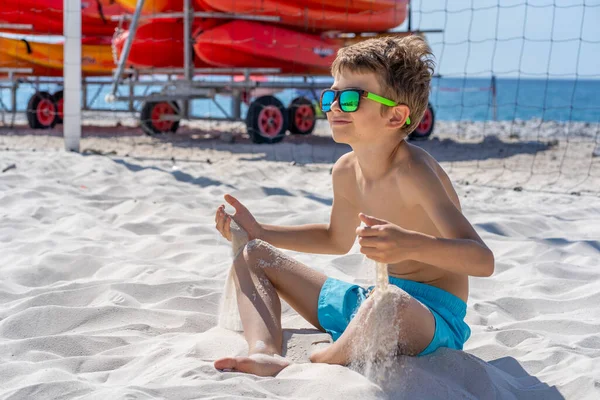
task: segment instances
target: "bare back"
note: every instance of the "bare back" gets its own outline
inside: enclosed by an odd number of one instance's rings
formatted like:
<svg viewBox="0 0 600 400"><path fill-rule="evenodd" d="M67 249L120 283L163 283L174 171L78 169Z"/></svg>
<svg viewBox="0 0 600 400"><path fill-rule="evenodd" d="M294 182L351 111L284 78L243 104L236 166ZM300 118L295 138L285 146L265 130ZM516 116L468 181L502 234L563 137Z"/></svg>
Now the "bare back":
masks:
<svg viewBox="0 0 600 400"><path fill-rule="evenodd" d="M421 205L414 200L415 196L411 195L410 185L404 185L402 181L413 179L414 169L426 165L431 168L444 187L446 194L457 209L461 210L459 199L447 175L434 158L425 151L407 143L407 150L400 159L394 161L390 173L375 182L366 180L362 175L354 154L347 153L345 163L353 173L345 176L353 176L354 185L344 185L345 189L354 193L345 193L345 198L352 199L355 210L393 223L405 229L419 232L437 237L443 237L430 217ZM420 282L435 286L447 291L466 301L468 296L468 276L454 273L434 266L411 260L389 265L389 274L399 278Z"/></svg>

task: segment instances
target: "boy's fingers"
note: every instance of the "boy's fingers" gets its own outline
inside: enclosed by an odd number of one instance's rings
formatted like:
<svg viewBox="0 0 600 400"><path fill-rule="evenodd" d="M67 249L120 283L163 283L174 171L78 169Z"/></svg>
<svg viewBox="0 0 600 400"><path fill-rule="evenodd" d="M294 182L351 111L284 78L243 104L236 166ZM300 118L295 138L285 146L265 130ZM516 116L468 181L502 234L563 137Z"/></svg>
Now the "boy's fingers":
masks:
<svg viewBox="0 0 600 400"><path fill-rule="evenodd" d="M228 214L224 212L221 212L219 215L216 226L218 230L222 233L224 228L226 217L227 219Z"/></svg>
<svg viewBox="0 0 600 400"><path fill-rule="evenodd" d="M378 225L383 225L387 223L388 222L377 218L366 215L362 213L359 213L359 217L361 221L362 221L369 226Z"/></svg>
<svg viewBox="0 0 600 400"><path fill-rule="evenodd" d="M377 236L380 234L381 230L377 227L358 227L356 231L357 235L361 237L368 237Z"/></svg>
<svg viewBox="0 0 600 400"><path fill-rule="evenodd" d="M367 256L372 256L376 254L380 251L375 248L369 247L364 247L364 246L360 248L360 251L361 253L366 255Z"/></svg>
<svg viewBox="0 0 600 400"><path fill-rule="evenodd" d="M363 247L369 247L373 248L377 247L378 243L378 242L375 238L371 238L359 237L359 244Z"/></svg>
<svg viewBox="0 0 600 400"><path fill-rule="evenodd" d="M216 224L216 229L220 232L222 232L223 226L223 218L219 218Z"/></svg>
<svg viewBox="0 0 600 400"><path fill-rule="evenodd" d="M221 219L225 213L225 205L223 204L217 208L215 215L215 223L217 223L219 219Z"/></svg>
<svg viewBox="0 0 600 400"><path fill-rule="evenodd" d="M230 216L226 216L224 224L224 234L225 238L230 239L231 237L231 232L230 228L231 224L231 218Z"/></svg>
<svg viewBox="0 0 600 400"><path fill-rule="evenodd" d="M229 203L236 211L237 212L241 210L244 210L245 208L237 199L232 196L228 194L227 193L224 197L228 204Z"/></svg>

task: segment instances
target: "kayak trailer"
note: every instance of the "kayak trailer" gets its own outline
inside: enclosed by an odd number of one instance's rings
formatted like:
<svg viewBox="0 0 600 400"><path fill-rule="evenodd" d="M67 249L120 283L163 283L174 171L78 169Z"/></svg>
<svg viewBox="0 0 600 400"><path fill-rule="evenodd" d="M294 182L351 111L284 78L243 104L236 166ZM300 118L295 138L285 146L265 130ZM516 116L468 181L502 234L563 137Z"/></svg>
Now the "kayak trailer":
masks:
<svg viewBox="0 0 600 400"><path fill-rule="evenodd" d="M295 76L287 75L267 80L253 78L263 76L278 76L280 69L222 68L195 68L193 64L193 45L191 31L194 18L219 18L274 22L280 21L278 16L260 16L215 12L193 12L189 0L183 1L183 12L158 13L151 16L141 15L145 0L138 0L133 15L112 16L113 19L122 21L129 19L129 33L122 50L114 76L110 93L106 97L106 102L141 100L142 104L139 116L141 129L150 136L176 132L182 119L203 119L245 122L248 133L254 143L276 143L282 141L288 131L293 134L309 135L313 132L318 114L315 106L318 102L320 90L330 88L332 80L317 79L311 76ZM140 21L146 18L184 18L184 68L156 69L127 69L125 65ZM118 86L145 74L173 74L179 77L175 80L143 82L161 88L158 92L141 97L131 94L122 96L117 93ZM212 99L215 105L226 116L220 118L191 116L189 102L193 99ZM433 108L429 105L423 120L411 135L411 139L425 139L431 135L435 121ZM311 95L297 97L285 106L273 93L284 89L296 89ZM225 110L214 98L218 95L231 96L231 110ZM211 77L201 78L201 74L212 76L235 75L244 77L227 81L218 81ZM410 32L411 16L408 12L408 32L394 33L399 35L422 34L424 31ZM242 102L249 104L246 116L242 117ZM427 32L442 32L434 29ZM259 96L253 96L254 93L263 93Z"/></svg>
<svg viewBox="0 0 600 400"><path fill-rule="evenodd" d="M112 110L139 114L140 126L144 133L152 136L176 132L182 119L191 120L195 119L245 122L249 136L254 143L274 144L283 140L288 131L292 134L307 135L313 132L317 119L324 117L316 108L321 90L331 87L332 79L307 75L282 75L279 68L195 68L193 60L192 22L194 18L216 18L276 22L280 17L214 12L194 12L190 6L190 0L184 0L183 12L158 13L150 16L142 15L144 0L138 0L134 13L110 17L121 22L129 20L129 32L111 79L99 77L82 77L83 110L109 111L105 108L93 108L91 105L105 87L110 86L109 92L105 97L106 103L125 102L127 106ZM183 68L127 68L126 63L140 20L156 18L184 18ZM51 128L62 120L62 92L51 93L37 90L30 99L27 114L30 127L36 129ZM39 86L41 82L61 85L62 78L21 77L12 78L10 86L0 86L11 90L12 110L16 111L16 92L19 85L28 84ZM191 115L190 101L195 99L210 99L225 117L204 117ZM411 135L410 139L427 139L433 131L436 118L430 103L422 121ZM273 94L286 89L294 89L303 94L292 99L289 104L285 104ZM383 33L402 36L430 32L437 33L441 30L411 31L411 16L408 12L408 30L403 32ZM216 99L217 95L231 97L231 110L226 110ZM91 101L87 101L91 85L95 86ZM248 104L246 115L242 116L242 103ZM126 94L119 91L123 87L127 87ZM137 87L146 87L142 94ZM9 109L1 103L0 108Z"/></svg>

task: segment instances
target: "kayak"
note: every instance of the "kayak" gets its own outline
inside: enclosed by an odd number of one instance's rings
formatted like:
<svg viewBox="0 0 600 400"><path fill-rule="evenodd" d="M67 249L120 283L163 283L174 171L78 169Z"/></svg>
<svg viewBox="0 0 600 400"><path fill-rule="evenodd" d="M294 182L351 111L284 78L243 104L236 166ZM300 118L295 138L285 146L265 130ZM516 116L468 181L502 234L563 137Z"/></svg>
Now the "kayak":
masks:
<svg viewBox="0 0 600 400"><path fill-rule="evenodd" d="M337 42L323 39L318 35L295 31L281 27L258 22L239 20L235 20L197 34L194 50L199 59L214 67L230 68L280 68L283 74L302 74L329 75L330 66L339 48Z"/></svg>
<svg viewBox="0 0 600 400"><path fill-rule="evenodd" d="M40 76L58 76L62 75L63 65L63 42L54 43L50 43L13 38L0 37L0 53L2 53L4 58L13 59L16 63L23 62L35 65L36 67L35 75L44 74ZM115 65L113 60L112 49L109 38L84 38L82 41L82 74L85 76L92 76L111 75Z"/></svg>
<svg viewBox="0 0 600 400"><path fill-rule="evenodd" d="M299 3L304 2L292 2L284 0L203 0L204 3L214 10L229 13L236 13L263 16L277 16L281 18L278 24L315 32L334 31L351 32L355 33L364 32L382 32L396 27L403 23L407 15L407 0L401 0L390 2L384 2L389 6L379 9L369 8L369 4L374 3L364 0L355 3L361 4L365 7L349 10L338 8L327 8L323 6L306 7ZM318 0L308 0L310 4L316 4Z"/></svg>
<svg viewBox="0 0 600 400"><path fill-rule="evenodd" d="M183 20L163 19L140 25L137 30L129 53L127 65L140 68L182 68L184 64L184 42L183 35L184 29ZM212 19L206 20L195 19L192 28L193 36L222 23L224 20ZM114 37L113 44L120 58L125 43L129 35L129 31L123 31ZM210 67L197 57L194 57L194 64L197 68Z"/></svg>
<svg viewBox="0 0 600 400"><path fill-rule="evenodd" d="M63 0L2 0L2 6L0 10L0 23L11 24L28 24L33 25L33 30L2 29L3 32L12 32L28 34L63 35ZM82 10L82 36L109 36L113 34L119 22L110 20L110 16L122 14L126 11L111 0L82 0L81 4Z"/></svg>
<svg viewBox="0 0 600 400"><path fill-rule="evenodd" d="M153 14L163 12L179 12L183 11L183 0L146 0L142 9L142 14ZM132 13L136 8L137 0L114 0L120 5L129 12ZM202 0L191 0L191 5L195 11L201 11L206 9L206 7Z"/></svg>
<svg viewBox="0 0 600 400"><path fill-rule="evenodd" d="M297 0L293 2L298 6L303 8L307 8L331 10L335 9L352 12L358 12L370 10L374 11L394 8L398 2L397 0Z"/></svg>
<svg viewBox="0 0 600 400"><path fill-rule="evenodd" d="M36 76L57 77L63 75L62 69L60 70L53 68L45 67L27 61L21 60L6 53L0 52L0 68L21 69L31 69L31 73L15 73L12 75L20 77L25 76ZM8 77L8 72L0 72L0 78Z"/></svg>

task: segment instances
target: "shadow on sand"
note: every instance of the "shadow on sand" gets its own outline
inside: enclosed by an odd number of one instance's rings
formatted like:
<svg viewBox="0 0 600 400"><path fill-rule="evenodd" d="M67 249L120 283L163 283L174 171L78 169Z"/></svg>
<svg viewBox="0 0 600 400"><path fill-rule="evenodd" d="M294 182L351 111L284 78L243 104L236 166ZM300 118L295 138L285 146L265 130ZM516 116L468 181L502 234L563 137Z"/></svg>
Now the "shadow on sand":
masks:
<svg viewBox="0 0 600 400"><path fill-rule="evenodd" d="M339 157L352 150L349 145L335 143L330 136L311 136L288 135L282 142L275 144L254 144L244 135L232 136L233 143L227 143L209 135L204 138L200 138L196 135L177 134L157 137L156 140L168 142L174 147L210 149L238 154L252 154L252 156L240 158L247 161L262 161L309 163L335 163ZM472 161L508 158L520 154L533 154L545 151L553 147L554 143L539 141L504 141L496 136L486 136L477 142L470 142L447 138L434 137L426 141L410 141L410 143L424 149L440 162L449 162Z"/></svg>
<svg viewBox="0 0 600 400"><path fill-rule="evenodd" d="M447 399L506 399L529 400L565 400L557 388L540 381L537 377L530 375L513 357L505 357L487 362L475 356L465 352L446 348L440 348L430 355L419 357L403 357L395 364L393 374L389 374L394 378L383 387L390 399L407 399L424 398Z"/></svg>
<svg viewBox="0 0 600 400"><path fill-rule="evenodd" d="M467 352L445 348L440 348L433 353L420 357L400 356L384 374L385 378L380 380L377 373L365 373L365 371L357 371L379 386L388 399L505 399L528 400L564 400L563 396L556 388L541 381L527 372L514 357L503 357L487 362ZM316 348L326 346L331 342L331 336L315 329L283 329L283 355L296 362L309 362L308 358L309 354L297 355L297 349L304 349L310 353Z"/></svg>
<svg viewBox="0 0 600 400"><path fill-rule="evenodd" d="M564 400L563 395L553 386L548 385L526 371L514 357L503 357L487 362L471 354L458 350L440 348L433 353L422 357L400 356L382 375L380 371L368 373L359 372L382 389L388 399L442 399L446 400L461 399L504 399L527 400ZM331 336L315 329L283 329L283 355L295 362L309 362L308 358L309 354L297 355L299 348L310 354L314 349L331 344Z"/></svg>
<svg viewBox="0 0 600 400"><path fill-rule="evenodd" d="M246 161L268 161L304 164L311 163L335 163L339 157L352 150L349 145L335 143L329 135L287 135L282 142L275 144L254 144L246 134L241 132L231 133L219 131L200 131L182 127L176 134L166 134L153 136L151 140L157 144L167 144L176 149L192 149L192 157L186 161L206 161L206 158L195 160L193 156L193 149L213 150L246 155L239 159ZM441 138L434 135L430 140L409 142L426 150L439 162L452 162L503 159L522 154L533 154L545 151L553 147L554 143L534 140L505 141L495 136L482 136L481 140L475 142L446 137ZM110 139L130 139L129 146L135 146L135 140L147 138L139 129L124 126L114 127L97 127L85 126L82 133L82 138ZM62 136L62 128L58 126L53 129L41 131L22 127L0 129L0 134L6 134L23 136L28 135L58 137ZM103 147L103 154L107 153Z"/></svg>

